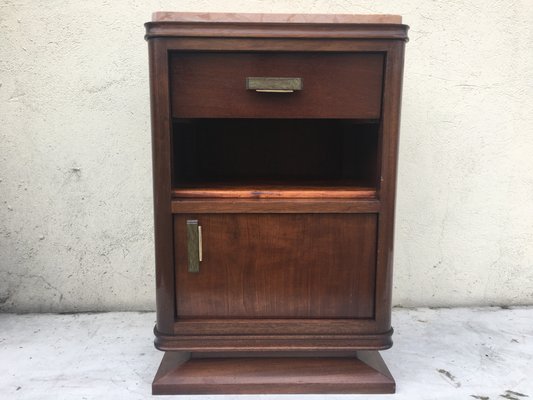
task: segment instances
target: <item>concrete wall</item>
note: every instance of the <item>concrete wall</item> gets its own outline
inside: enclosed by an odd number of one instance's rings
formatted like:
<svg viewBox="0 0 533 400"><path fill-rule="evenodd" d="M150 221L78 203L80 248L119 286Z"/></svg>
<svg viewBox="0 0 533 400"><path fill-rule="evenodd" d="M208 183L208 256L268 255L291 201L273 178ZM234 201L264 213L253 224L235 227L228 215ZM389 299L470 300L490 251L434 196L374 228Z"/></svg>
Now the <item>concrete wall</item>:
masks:
<svg viewBox="0 0 533 400"><path fill-rule="evenodd" d="M153 237L147 51L142 25L154 10L201 11L343 13L399 13L411 27L406 59L396 232L394 304L405 306L437 306L499 304L533 304L533 63L532 38L533 5L532 1L441 1L411 0L399 2L362 0L268 1L251 0L211 1L64 1L1 1L0 10L0 311L150 310L154 308Z"/></svg>

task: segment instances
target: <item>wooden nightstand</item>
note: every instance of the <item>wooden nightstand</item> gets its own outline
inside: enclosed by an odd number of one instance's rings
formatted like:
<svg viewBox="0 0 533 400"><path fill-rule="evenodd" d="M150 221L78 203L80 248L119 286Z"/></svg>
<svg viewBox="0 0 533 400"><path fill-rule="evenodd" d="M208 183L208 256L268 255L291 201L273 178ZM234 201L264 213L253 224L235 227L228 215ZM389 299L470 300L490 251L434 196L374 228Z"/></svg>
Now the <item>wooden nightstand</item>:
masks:
<svg viewBox="0 0 533 400"><path fill-rule="evenodd" d="M204 393L387 393L395 391L395 383L377 351L391 347L391 293L394 208L404 46L408 31L399 16L154 13L154 21L146 24L149 47L153 145L157 299L156 347L166 352L153 384L153 394Z"/></svg>

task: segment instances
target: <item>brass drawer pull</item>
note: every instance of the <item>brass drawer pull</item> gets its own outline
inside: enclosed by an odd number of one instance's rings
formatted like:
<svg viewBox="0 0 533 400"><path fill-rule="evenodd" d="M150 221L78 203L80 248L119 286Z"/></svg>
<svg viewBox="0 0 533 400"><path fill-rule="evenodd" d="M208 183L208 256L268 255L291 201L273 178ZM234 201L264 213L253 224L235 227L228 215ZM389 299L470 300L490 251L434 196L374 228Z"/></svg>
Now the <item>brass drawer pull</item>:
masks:
<svg viewBox="0 0 533 400"><path fill-rule="evenodd" d="M198 225L198 220L187 220L187 240L188 262L188 272L199 273L199 264L202 260L202 230L200 225Z"/></svg>
<svg viewBox="0 0 533 400"><path fill-rule="evenodd" d="M295 91L303 90L303 82L302 78L293 78L271 77L246 77L246 90L255 90L256 92L279 93L291 93Z"/></svg>

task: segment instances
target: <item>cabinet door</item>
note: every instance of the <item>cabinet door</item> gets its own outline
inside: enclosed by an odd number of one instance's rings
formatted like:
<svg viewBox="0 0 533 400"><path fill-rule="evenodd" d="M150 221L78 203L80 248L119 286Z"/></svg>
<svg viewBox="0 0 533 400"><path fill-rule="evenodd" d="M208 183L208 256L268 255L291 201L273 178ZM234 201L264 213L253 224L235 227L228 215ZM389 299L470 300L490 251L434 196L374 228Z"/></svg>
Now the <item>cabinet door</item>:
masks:
<svg viewBox="0 0 533 400"><path fill-rule="evenodd" d="M374 306L377 214L203 214L187 215L179 214L174 217L176 282L176 298L177 318L374 318ZM199 272L189 272L188 263L187 220L198 220L202 234L202 260L199 264Z"/></svg>

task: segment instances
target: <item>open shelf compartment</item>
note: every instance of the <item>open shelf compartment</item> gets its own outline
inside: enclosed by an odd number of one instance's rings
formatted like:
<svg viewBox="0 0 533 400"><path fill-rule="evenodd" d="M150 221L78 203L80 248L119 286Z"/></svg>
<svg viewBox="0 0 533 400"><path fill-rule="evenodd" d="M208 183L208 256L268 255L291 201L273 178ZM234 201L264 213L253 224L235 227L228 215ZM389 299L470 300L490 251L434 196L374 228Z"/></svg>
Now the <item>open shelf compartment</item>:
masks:
<svg viewBox="0 0 533 400"><path fill-rule="evenodd" d="M321 198L366 199L376 198L378 183L378 136L379 125L377 121L344 120L336 119L265 119L261 120L243 119L175 119L173 125L173 159L172 194L174 198Z"/></svg>

